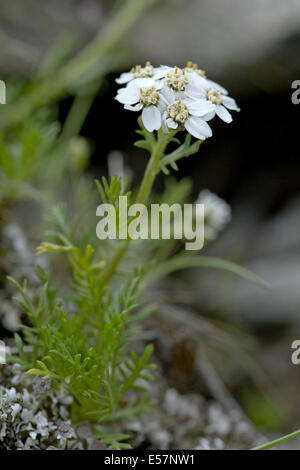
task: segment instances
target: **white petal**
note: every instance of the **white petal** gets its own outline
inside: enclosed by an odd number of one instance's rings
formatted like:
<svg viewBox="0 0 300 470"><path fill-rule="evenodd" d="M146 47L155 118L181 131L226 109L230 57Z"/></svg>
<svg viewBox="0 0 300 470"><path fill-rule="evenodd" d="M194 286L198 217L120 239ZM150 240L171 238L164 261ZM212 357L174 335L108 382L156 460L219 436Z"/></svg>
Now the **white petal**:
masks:
<svg viewBox="0 0 300 470"><path fill-rule="evenodd" d="M137 88L133 87L127 87L120 90L115 98L118 101L123 104L127 104L131 105L137 103L139 100L140 92Z"/></svg>
<svg viewBox="0 0 300 470"><path fill-rule="evenodd" d="M232 117L231 115L224 106L220 105L219 105L214 109L216 109L216 113L223 121L227 123L231 123L232 121Z"/></svg>
<svg viewBox="0 0 300 470"><path fill-rule="evenodd" d="M159 110L162 115L166 112L168 104L161 94L160 95L160 99L157 105L157 106Z"/></svg>
<svg viewBox="0 0 300 470"><path fill-rule="evenodd" d="M164 113L164 115L162 117L162 129L165 134L168 134L169 132L168 127L166 121L166 113Z"/></svg>
<svg viewBox="0 0 300 470"><path fill-rule="evenodd" d="M131 84L138 89L143 88L149 88L155 86L155 82L152 78L146 77L144 78L138 78L132 81Z"/></svg>
<svg viewBox="0 0 300 470"><path fill-rule="evenodd" d="M207 87L207 79L204 77L203 77L196 72L192 72L188 77L189 77L189 82L193 84L198 87L200 86L208 88Z"/></svg>
<svg viewBox="0 0 300 470"><path fill-rule="evenodd" d="M191 115L200 117L205 115L214 111L214 107L213 103L207 100L200 99L202 100L184 100L184 103L188 106L189 112Z"/></svg>
<svg viewBox="0 0 300 470"><path fill-rule="evenodd" d="M161 90L163 88L165 83L164 84L164 80L159 80L155 82L155 86L156 90Z"/></svg>
<svg viewBox="0 0 300 470"><path fill-rule="evenodd" d="M116 79L116 83L120 84L124 84L127 83L133 79L134 77L133 73L129 72L127 73L122 73L120 77Z"/></svg>
<svg viewBox="0 0 300 470"><path fill-rule="evenodd" d="M185 127L188 132L192 135L198 139L203 140L208 137L212 137L212 132L210 126L204 121L201 118L197 117L190 117L185 123Z"/></svg>
<svg viewBox="0 0 300 470"><path fill-rule="evenodd" d="M172 67L165 65L160 65L159 69L160 68L164 70L166 71L164 72L173 71L174 71L174 67Z"/></svg>
<svg viewBox="0 0 300 470"><path fill-rule="evenodd" d="M158 130L161 126L161 115L157 107L153 106L149 106L149 107L144 108L142 114L142 120L145 127L150 133L154 130Z"/></svg>
<svg viewBox="0 0 300 470"><path fill-rule="evenodd" d="M188 72L188 83L186 87L184 92L186 97L190 97L191 99L195 99L197 100L202 99L206 99L206 91L208 87L207 80L204 78L198 75L194 72L190 72L189 74Z"/></svg>
<svg viewBox="0 0 300 470"><path fill-rule="evenodd" d="M202 76L197 73L193 73L195 74L192 74L192 78L188 81L192 84L199 90L200 88L203 90L207 90L207 78L205 77L200 77Z"/></svg>
<svg viewBox="0 0 300 470"><path fill-rule="evenodd" d="M135 111L140 111L143 107L144 106L140 103L135 104L137 105L131 106L133 105L127 105L129 104L124 105L124 107L126 110Z"/></svg>
<svg viewBox="0 0 300 470"><path fill-rule="evenodd" d="M186 98L193 100L206 100L206 91L202 89L196 89L192 87L188 87L185 91Z"/></svg>
<svg viewBox="0 0 300 470"><path fill-rule="evenodd" d="M240 111L240 109L237 105L237 104L234 99L227 96L224 96L223 99L223 103L228 109L236 111Z"/></svg>
<svg viewBox="0 0 300 470"><path fill-rule="evenodd" d="M179 128L178 127L178 123L177 123L171 119L169 118L167 119L166 120L166 121L168 128L175 129Z"/></svg>
<svg viewBox="0 0 300 470"><path fill-rule="evenodd" d="M153 79L158 80L165 77L166 71L167 70L163 67L158 67L160 68L155 68L154 75Z"/></svg>
<svg viewBox="0 0 300 470"><path fill-rule="evenodd" d="M214 106L214 110L211 112L203 116L201 116L201 120L202 119L205 121L209 121L214 118L216 114L215 108Z"/></svg>
<svg viewBox="0 0 300 470"><path fill-rule="evenodd" d="M161 94L165 99L167 103L167 104L171 104L175 102L176 101L176 97L174 91L170 88L166 86L167 87L162 88L160 92Z"/></svg>

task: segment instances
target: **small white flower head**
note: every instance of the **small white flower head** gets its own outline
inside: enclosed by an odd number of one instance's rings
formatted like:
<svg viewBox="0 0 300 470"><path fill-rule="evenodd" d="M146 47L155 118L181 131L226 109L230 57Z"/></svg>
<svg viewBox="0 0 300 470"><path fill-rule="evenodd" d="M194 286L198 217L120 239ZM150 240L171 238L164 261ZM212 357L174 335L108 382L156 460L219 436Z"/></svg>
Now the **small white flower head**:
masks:
<svg viewBox="0 0 300 470"><path fill-rule="evenodd" d="M198 91L206 86L205 72L201 70L196 68L196 64L192 64L189 61L188 66L182 69L176 66L174 68L166 67L162 67L165 71L165 79L164 77L165 84L165 88L169 88L176 93L177 97L184 98L191 96Z"/></svg>
<svg viewBox="0 0 300 470"><path fill-rule="evenodd" d="M217 114L224 122L228 123L232 122L232 117L228 109L234 111L240 111L234 99L228 96L227 90L222 87L218 84L212 81L199 77L200 80L198 88L194 87L192 91L188 93L190 98L202 102L207 102L212 103L213 107L212 111L207 114L204 119L208 121L215 117Z"/></svg>
<svg viewBox="0 0 300 470"><path fill-rule="evenodd" d="M126 84L136 79L148 78L152 78L155 80L157 80L164 77L165 72L162 67L154 68L151 63L147 61L144 67L137 65L130 70L132 71L125 73L121 74L121 76L115 81L119 84Z"/></svg>
<svg viewBox="0 0 300 470"><path fill-rule="evenodd" d="M150 78L146 79L138 79L133 81L119 91L116 98L120 103L124 104L125 109L133 111L142 111L142 120L145 127L149 132L160 129L162 123L161 118L160 102L161 98L159 91L162 87L163 83L154 80Z"/></svg>
<svg viewBox="0 0 300 470"><path fill-rule="evenodd" d="M176 101L168 106L167 111L167 121L169 121L170 127L178 127L178 125L184 125L184 124L189 117L189 110L187 105L180 99Z"/></svg>
<svg viewBox="0 0 300 470"><path fill-rule="evenodd" d="M184 69L181 69L176 66L172 69L166 70L166 74L165 78L167 86L168 86L176 92L181 92L185 90L188 83L188 78L186 74Z"/></svg>
<svg viewBox="0 0 300 470"><path fill-rule="evenodd" d="M211 240L215 239L220 231L222 231L225 227L231 220L231 208L228 203L219 197L214 193L204 188L199 194L196 203L204 205L205 225L205 238Z"/></svg>
<svg viewBox="0 0 300 470"><path fill-rule="evenodd" d="M163 89L162 94L163 99L167 104L167 108L163 115L163 128L166 133L170 129L176 129L181 130L185 129L196 138L202 140L212 136L212 131L208 124L200 117L212 111L211 105L207 103L200 103L187 99L177 99L176 94L170 89L167 91Z"/></svg>

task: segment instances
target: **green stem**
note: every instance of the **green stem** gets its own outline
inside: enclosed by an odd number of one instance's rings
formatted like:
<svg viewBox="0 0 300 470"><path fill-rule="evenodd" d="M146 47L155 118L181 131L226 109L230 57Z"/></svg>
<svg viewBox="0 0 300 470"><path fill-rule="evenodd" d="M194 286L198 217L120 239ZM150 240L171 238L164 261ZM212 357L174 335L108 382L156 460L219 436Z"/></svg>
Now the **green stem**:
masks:
<svg viewBox="0 0 300 470"><path fill-rule="evenodd" d="M174 133L166 134L165 135L161 129L158 132L157 141L152 153L151 157L148 163L139 191L137 196L136 203L144 204L147 203L149 195L156 177L160 170L159 164L162 156L163 156L167 146L170 141L174 136Z"/></svg>
<svg viewBox="0 0 300 470"><path fill-rule="evenodd" d="M126 239L120 244L119 245L117 250L108 267L104 273L104 278L107 282L112 277L119 263L122 259L126 250L128 239Z"/></svg>
<svg viewBox="0 0 300 470"><path fill-rule="evenodd" d="M289 440L294 438L298 436L300 436L300 430L298 430L294 432L282 437L254 448L251 450L266 450L278 445Z"/></svg>
<svg viewBox="0 0 300 470"><path fill-rule="evenodd" d="M100 80L89 93L80 94L76 95L73 102L64 125L60 138L61 141L66 141L70 138L79 134L87 116L93 103L95 96L98 92L102 82L102 80Z"/></svg>
<svg viewBox="0 0 300 470"><path fill-rule="evenodd" d="M169 143L174 136L176 131L166 134L160 129L157 135L157 140L146 168L142 182L137 196L136 203L143 204L147 203L151 190L156 177L160 171L160 160L164 153ZM125 239L119 246L116 252L104 274L105 280L109 280L113 275L119 263L123 258L129 239Z"/></svg>

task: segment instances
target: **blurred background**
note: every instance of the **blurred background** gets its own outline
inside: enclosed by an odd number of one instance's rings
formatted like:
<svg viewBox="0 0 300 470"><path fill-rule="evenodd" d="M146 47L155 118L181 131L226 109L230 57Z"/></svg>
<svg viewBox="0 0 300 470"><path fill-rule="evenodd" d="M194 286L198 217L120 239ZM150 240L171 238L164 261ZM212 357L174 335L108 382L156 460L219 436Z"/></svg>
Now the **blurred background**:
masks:
<svg viewBox="0 0 300 470"><path fill-rule="evenodd" d="M1 53L0 78L10 84L26 86L31 99L29 107L20 102L14 107L8 102L8 113L1 111L0 123L13 123L23 119L34 110L55 102L59 105L58 119L63 125L73 103L74 95L87 97L86 116L79 133L90 142L92 157L87 172L96 178L108 172L107 158L112 152L120 152L136 183L142 174L147 158L147 154L131 145L135 139L136 115L125 111L114 99L117 88L114 78L134 65L150 60L153 65L166 64L184 66L189 59L206 71L209 77L225 86L237 101L241 109L230 125L213 120L214 136L203 144L198 155L180 162L175 178L189 177L192 181L192 191L195 199L201 189L207 188L226 200L232 206L232 221L221 236L206 249L206 253L235 261L259 274L272 285L272 290L265 290L229 275L211 270L184 271L169 281L161 294L167 301L188 309L217 325L230 325L243 342L244 335L250 343L250 354L258 369L251 375L248 364L225 353L214 357L213 347L209 354L214 358L218 373L247 416L265 433L287 432L300 427L300 367L291 364L291 343L300 337L300 162L298 146L300 107L292 103L292 82L300 78L300 1L296 0L179 0L129 2L131 6L120 22L111 27L116 10L126 1L100 0L13 0L0 0L0 43ZM93 60L88 52L76 60L98 34L106 34L106 43L94 51ZM49 63L53 55L62 57L55 72L48 77ZM165 186L163 176L157 183L157 191ZM73 62L70 71L65 68L66 57ZM300 444L292 441L291 448L300 448Z"/></svg>

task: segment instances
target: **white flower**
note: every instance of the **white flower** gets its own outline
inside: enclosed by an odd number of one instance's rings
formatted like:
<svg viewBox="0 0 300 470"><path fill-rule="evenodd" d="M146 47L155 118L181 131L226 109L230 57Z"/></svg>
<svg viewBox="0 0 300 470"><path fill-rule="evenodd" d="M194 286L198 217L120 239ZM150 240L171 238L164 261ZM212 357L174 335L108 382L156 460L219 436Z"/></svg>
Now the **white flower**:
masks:
<svg viewBox="0 0 300 470"><path fill-rule="evenodd" d="M186 74L184 69L181 69L176 66L177 67L166 69L165 78L166 85L172 89L176 92L180 92L185 91L189 81L188 79L188 75Z"/></svg>
<svg viewBox="0 0 300 470"><path fill-rule="evenodd" d="M129 72L121 75L117 82L126 85L118 91L116 98L120 103L124 104L125 109L138 112L142 110L142 120L145 127L149 132L163 128L164 132L168 133L170 129L185 130L198 139L203 140L211 136L212 132L207 122L217 115L225 122L232 122L232 117L228 110L240 111L234 99L230 98L227 91L223 87L207 78L205 72L189 61L185 68L162 66L156 68L152 66L150 62L146 62L145 67L137 66Z"/></svg>
<svg viewBox="0 0 300 470"><path fill-rule="evenodd" d="M136 79L148 78L152 78L155 80L157 80L164 77L165 73L164 68L160 67L154 68L148 60L144 67L138 65L131 69L131 71L126 73L121 74L121 76L115 81L119 84L126 84Z"/></svg>
<svg viewBox="0 0 300 470"><path fill-rule="evenodd" d="M198 100L203 103L208 102L213 105L213 110L203 117L207 121L215 117L216 113L224 122L228 123L232 122L232 117L228 110L240 111L234 99L228 96L228 91L215 82L206 79L200 76L197 76L195 84L196 84L191 91L188 91L187 93L190 99Z"/></svg>
<svg viewBox="0 0 300 470"><path fill-rule="evenodd" d="M163 86L163 82L158 82L150 78L145 79L137 79L129 83L127 87L120 89L116 97L116 98L120 103L124 104L125 109L133 111L142 111L142 120L145 127L149 132L160 129L162 122L161 111L160 106L162 105L159 91Z"/></svg>
<svg viewBox="0 0 300 470"><path fill-rule="evenodd" d="M176 66L172 68L170 67L163 67L162 65L162 69L165 70L165 88L170 88L176 93L177 99L181 98L185 98L196 93L202 86L202 88L206 86L207 81L205 77L205 72L194 68L188 67L182 69Z"/></svg>
<svg viewBox="0 0 300 470"><path fill-rule="evenodd" d="M231 208L227 202L222 199L215 194L208 190L204 188L199 194L196 203L204 205L205 225L205 237L210 240L215 239L218 233L225 228L226 225L230 222L231 218Z"/></svg>
<svg viewBox="0 0 300 470"><path fill-rule="evenodd" d="M161 93L164 101L167 103L167 107L163 115L163 128L166 133L170 129L179 129L183 127L192 135L198 139L203 140L212 136L212 131L208 124L201 117L212 111L212 107L211 104L206 102L195 100L177 98L173 90L169 89L164 89Z"/></svg>
<svg viewBox="0 0 300 470"><path fill-rule="evenodd" d="M228 95L228 91L223 87L219 84L207 78L206 73L203 69L199 69L197 64L193 64L190 60L184 70L185 70L186 73L192 75L194 79L193 84L195 89L193 90L195 91L199 90L199 87L202 87L207 88L207 86L218 91L222 94L224 95ZM189 93L189 90L187 90L187 93ZM200 81L199 79L200 76Z"/></svg>

